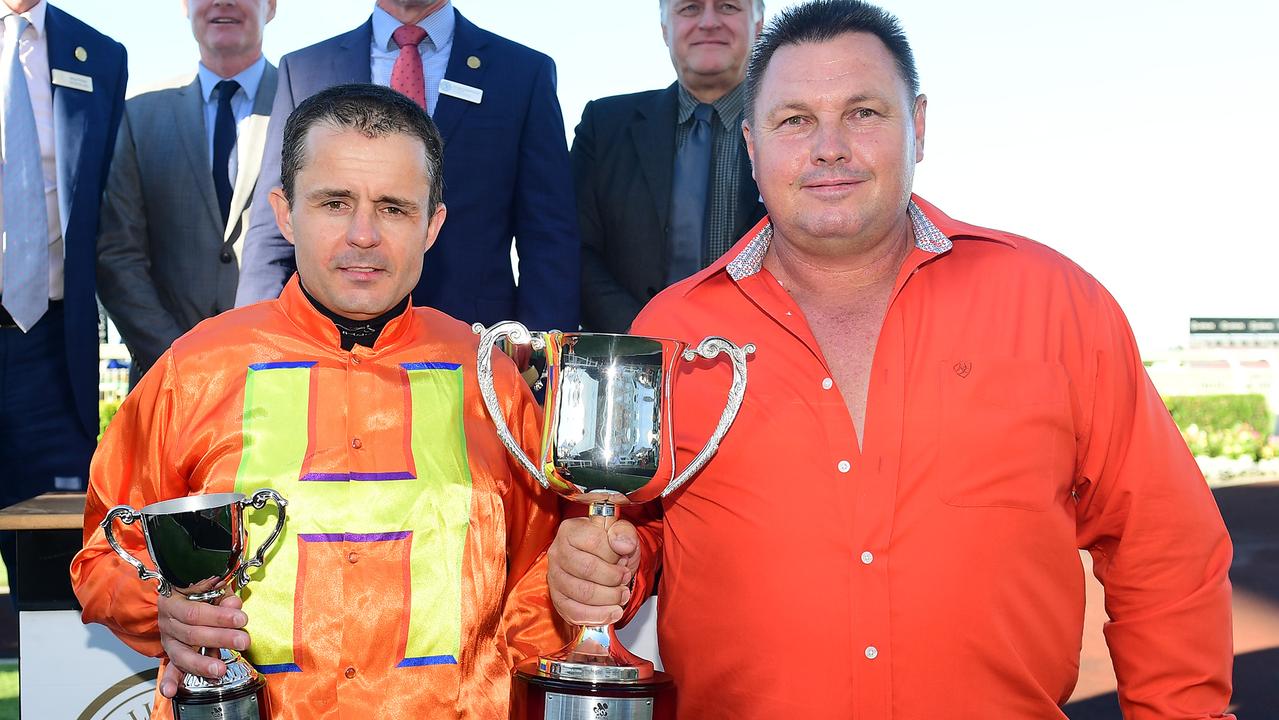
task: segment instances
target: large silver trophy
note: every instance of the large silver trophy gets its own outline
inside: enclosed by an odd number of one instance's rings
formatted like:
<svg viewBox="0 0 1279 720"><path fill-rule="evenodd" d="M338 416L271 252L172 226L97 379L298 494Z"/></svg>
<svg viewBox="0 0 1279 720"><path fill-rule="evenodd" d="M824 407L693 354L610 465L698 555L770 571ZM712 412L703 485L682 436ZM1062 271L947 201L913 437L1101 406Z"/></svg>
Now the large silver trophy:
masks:
<svg viewBox="0 0 1279 720"><path fill-rule="evenodd" d="M746 356L754 352L753 344L740 348L722 337L707 337L695 349L677 340L628 335L558 332L532 333L519 322L506 321L487 329L477 323L473 328L481 337L478 349L477 376L481 394L506 449L544 486L571 500L590 504L589 515L607 528L615 520L618 505L647 502L670 495L695 474L710 460L740 409L746 385ZM516 669L517 684L528 689L513 698L513 718L593 718L602 716L640 719L673 717L670 678L624 648L610 625L581 627L574 641L561 650ZM720 420L703 448L682 471L676 472L671 386L679 363L714 358L723 353L732 363L734 376ZM545 366L545 418L539 460L529 459L505 423L494 386L491 363L493 351L500 341L506 354L540 353Z"/></svg>
<svg viewBox="0 0 1279 720"><path fill-rule="evenodd" d="M137 510L125 504L111 508L100 524L112 549L136 569L141 580L159 579L158 593L167 597L175 590L192 600L213 603L229 591L235 592L247 584L249 570L263 565L264 555L282 532L287 501L272 489L261 489L249 497L239 493L197 495L154 503ZM265 680L237 651L218 648L215 655L227 665L227 673L218 680L187 674L173 701L175 720L214 718L221 720L265 720L271 716ZM278 515L274 529L254 555L246 560L247 533L243 521L243 508L263 509L270 500L277 505ZM140 521L147 549L157 568L153 571L123 549L113 534L113 521L117 519L127 525Z"/></svg>

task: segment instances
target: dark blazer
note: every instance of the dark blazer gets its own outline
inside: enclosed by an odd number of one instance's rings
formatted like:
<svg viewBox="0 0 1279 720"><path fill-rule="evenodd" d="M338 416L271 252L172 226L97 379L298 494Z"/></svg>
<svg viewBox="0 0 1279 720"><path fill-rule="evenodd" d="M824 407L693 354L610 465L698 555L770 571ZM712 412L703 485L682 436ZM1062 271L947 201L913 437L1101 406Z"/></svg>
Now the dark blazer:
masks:
<svg viewBox="0 0 1279 720"><path fill-rule="evenodd" d="M64 245L64 324L69 380L79 418L91 438L99 433L98 408L99 353L98 316L95 285L95 263L100 201L108 173L124 103L127 74L126 52L124 46L50 4L46 13L46 31L50 71L60 70L92 77L92 92L52 85L55 131L58 199Z"/></svg>
<svg viewBox="0 0 1279 720"><path fill-rule="evenodd" d="M276 87L276 68L267 62L249 115L239 123L237 145L238 169L230 205L230 224L223 220L213 184L204 113L204 100L198 75L187 85L156 90L131 97L126 103L104 199L98 247L97 271L100 297L133 355L130 376L133 385L175 340L202 320L234 307L239 267L237 260L263 152L268 119Z"/></svg>
<svg viewBox="0 0 1279 720"><path fill-rule="evenodd" d="M435 245L426 254L422 278L413 293L414 304L431 306L463 321L490 323L515 318L533 329L577 329L578 317L579 244L563 120L557 99L555 66L549 57L479 28L458 14L445 78L484 90L480 104L441 94L433 117L444 139L444 199L449 214ZM280 234L265 196L279 184L283 125L300 100L342 82L370 82L371 20L358 29L282 57L279 68L279 83L242 261L237 306L276 297L295 267L292 247ZM519 256L519 287L513 278L510 253L512 236Z"/></svg>
<svg viewBox="0 0 1279 720"><path fill-rule="evenodd" d="M665 89L605 98L588 102L576 130L571 152L582 243L582 294L583 328L607 332L626 332L635 316L652 297L665 288L669 254L669 212L675 150L678 103L678 84ZM763 217L764 211L744 147L737 185L738 207L748 209L746 222L734 232L738 238Z"/></svg>

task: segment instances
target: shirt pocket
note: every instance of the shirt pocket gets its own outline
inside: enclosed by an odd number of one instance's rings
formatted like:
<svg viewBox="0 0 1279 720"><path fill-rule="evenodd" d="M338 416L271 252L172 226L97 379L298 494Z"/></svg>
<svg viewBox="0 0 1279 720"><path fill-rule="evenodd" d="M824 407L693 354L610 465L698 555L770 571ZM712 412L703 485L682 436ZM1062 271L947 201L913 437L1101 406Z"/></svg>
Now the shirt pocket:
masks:
<svg viewBox="0 0 1279 720"><path fill-rule="evenodd" d="M1035 511L1045 511L1059 495L1068 492L1075 458L1073 423L1070 409L1068 379L1064 369L1059 363L1016 359L973 358L938 362L940 381L940 480L936 488L943 503L958 507L999 507Z"/></svg>

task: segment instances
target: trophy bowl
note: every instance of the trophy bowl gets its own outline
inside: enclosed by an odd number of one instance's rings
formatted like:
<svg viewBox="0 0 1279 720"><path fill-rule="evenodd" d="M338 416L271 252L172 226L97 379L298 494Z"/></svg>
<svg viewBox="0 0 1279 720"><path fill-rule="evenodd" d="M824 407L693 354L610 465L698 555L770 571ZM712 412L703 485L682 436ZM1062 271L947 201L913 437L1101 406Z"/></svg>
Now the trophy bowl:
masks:
<svg viewBox="0 0 1279 720"><path fill-rule="evenodd" d="M192 496L153 503L137 510L125 504L112 508L100 523L109 544L119 557L136 569L141 580L158 579L157 593L167 597L176 591L191 600L212 603L247 584L249 570L263 565L264 557L283 529L287 501L273 490L263 488L249 497L239 493L223 493ZM226 720L264 720L271 715L265 680L237 651L226 649L200 651L218 657L228 669L223 678L213 679L186 674L173 702L176 719L215 717ZM263 509L270 500L278 506L277 522L270 535L253 556L246 559L247 532L242 520L245 507ZM147 550L156 567L153 571L122 548L114 534L115 519L126 525L140 522Z"/></svg>
<svg viewBox="0 0 1279 720"><path fill-rule="evenodd" d="M606 528L616 520L617 506L652 501L668 496L695 475L713 456L741 406L746 384L746 356L754 352L754 345L737 346L722 337L707 337L695 348L679 340L631 335L552 332L532 333L519 322L506 321L487 329L477 323L472 329L481 335L477 357L477 381L496 430L507 449L540 484L572 501L589 503L589 516ZM516 679L529 686L538 699L516 701L517 717L578 717L580 713L612 712L609 717L661 718L670 712L670 681L647 660L629 653L617 638L611 625L580 627L576 638L560 651L539 657L535 667L517 668ZM713 358L725 353L733 367L733 379L720 420L703 448L682 471L676 469L671 385L680 363ZM528 458L503 420L493 381L492 355L496 348L540 372L545 391L545 415L538 461Z"/></svg>

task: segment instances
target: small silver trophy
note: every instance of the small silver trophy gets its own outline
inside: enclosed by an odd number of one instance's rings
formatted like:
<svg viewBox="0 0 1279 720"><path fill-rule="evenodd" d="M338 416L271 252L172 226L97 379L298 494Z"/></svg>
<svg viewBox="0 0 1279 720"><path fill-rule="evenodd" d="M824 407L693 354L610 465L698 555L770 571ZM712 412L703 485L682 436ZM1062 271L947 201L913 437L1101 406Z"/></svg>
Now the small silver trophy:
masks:
<svg viewBox="0 0 1279 720"><path fill-rule="evenodd" d="M616 505L651 501L672 494L710 460L740 409L746 385L746 357L756 349L750 344L740 348L722 337L707 337L694 349L677 340L628 335L558 332L532 333L519 322L505 321L486 329L478 323L472 329L480 335L476 379L498 434L507 449L540 484L573 501L590 503L589 516L608 527L616 519ZM612 716L640 719L672 716L669 678L655 670L652 662L629 653L617 638L612 625L580 627L576 638L567 647L516 670L516 680L527 690L513 699L512 717L597 717L602 706ZM733 365L733 379L720 420L703 448L682 471L676 472L671 396L678 363L712 358L725 353ZM505 423L492 378L492 352L500 340L507 354L526 355L526 345L545 362L546 410L539 461L535 462L525 454ZM541 704L540 712L527 710Z"/></svg>
<svg viewBox="0 0 1279 720"><path fill-rule="evenodd" d="M192 600L213 603L226 593L229 585L233 593L247 584L250 569L262 566L266 552L277 539L284 524L287 501L272 489L260 489L249 498L239 493L224 493L192 496L154 503L137 510L125 504L112 508L100 523L110 547L125 561L135 567L141 580L159 579L158 592L167 597L175 590ZM265 680L239 653L229 649L218 649L218 657L228 666L225 676L215 680L187 674L173 701L175 720L202 720L209 717L221 720L265 720L271 716ZM270 499L278 508L277 522L263 545L246 561L246 530L243 524L243 509L248 506L263 510ZM127 525L140 520L147 549L158 569L151 570L121 547L112 532L115 518Z"/></svg>

